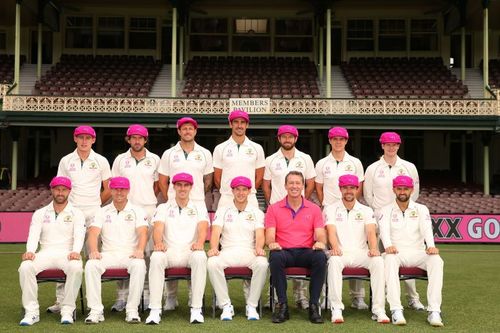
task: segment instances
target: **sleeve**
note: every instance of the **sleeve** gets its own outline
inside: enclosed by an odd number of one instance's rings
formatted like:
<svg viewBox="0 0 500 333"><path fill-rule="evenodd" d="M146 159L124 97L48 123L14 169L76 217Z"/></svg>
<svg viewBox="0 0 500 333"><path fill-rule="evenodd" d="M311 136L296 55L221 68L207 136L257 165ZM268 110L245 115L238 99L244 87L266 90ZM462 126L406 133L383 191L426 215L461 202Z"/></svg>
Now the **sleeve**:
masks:
<svg viewBox="0 0 500 333"><path fill-rule="evenodd" d="M159 174L160 158L156 155L155 154L154 159L156 167L153 173L153 179L154 181L158 181L159 179Z"/></svg>
<svg viewBox="0 0 500 333"><path fill-rule="evenodd" d="M208 222L210 221L207 209L206 208L205 204L200 204L198 205L197 206L197 210L199 218L199 222L207 221Z"/></svg>
<svg viewBox="0 0 500 333"><path fill-rule="evenodd" d="M372 206L373 202L373 175L374 169L373 164L367 168L364 179L363 188L363 196L365 200L369 206Z"/></svg>
<svg viewBox="0 0 500 333"><path fill-rule="evenodd" d="M365 177L364 176L364 169L362 164L360 160L358 159L355 160L356 175L358 178L360 182L364 181Z"/></svg>
<svg viewBox="0 0 500 333"><path fill-rule="evenodd" d="M321 160L317 162L315 169L316 176L315 181L316 182L320 184L322 184L324 183L324 179L322 169L323 169L324 159L321 159Z"/></svg>
<svg viewBox="0 0 500 333"><path fill-rule="evenodd" d="M315 229L320 228L324 228L325 226L325 225L322 213L320 208L316 205L313 206L314 212L314 227Z"/></svg>
<svg viewBox="0 0 500 333"><path fill-rule="evenodd" d="M223 144L220 144L216 146L213 153L213 167L215 168L222 169L223 167L223 162L222 149L221 145Z"/></svg>
<svg viewBox="0 0 500 333"><path fill-rule="evenodd" d="M390 235L390 211L387 209L381 209L378 223L380 234L380 238L385 248L392 246L392 243Z"/></svg>
<svg viewBox="0 0 500 333"><path fill-rule="evenodd" d="M432 226L432 221L430 213L427 207L420 205L420 215L419 219L420 223L420 231L422 234L426 243L427 247L435 247L433 227Z"/></svg>
<svg viewBox="0 0 500 333"><path fill-rule="evenodd" d="M410 170L410 176L413 178L414 182L414 188L411 198L413 201L417 201L417 200L419 196L420 187L419 178L418 172L414 164L412 162Z"/></svg>
<svg viewBox="0 0 500 333"><path fill-rule="evenodd" d="M73 252L75 252L80 253L83 247L85 239L86 230L85 221L85 217L83 213L79 210L75 208L74 217L73 242Z"/></svg>
<svg viewBox="0 0 500 333"><path fill-rule="evenodd" d="M120 163L121 157L122 156L118 155L113 162L112 166L111 171L112 176L115 177L120 176Z"/></svg>
<svg viewBox="0 0 500 333"><path fill-rule="evenodd" d="M274 211L274 205L270 205L272 206L269 206L265 215L265 228L276 228L276 217Z"/></svg>
<svg viewBox="0 0 500 333"><path fill-rule="evenodd" d="M212 222L212 226L218 226L223 227L224 223L224 221L225 209L221 208L218 208L215 214L214 219Z"/></svg>
<svg viewBox="0 0 500 333"><path fill-rule="evenodd" d="M264 213L259 209L258 208L255 212L256 218L255 229L261 229L265 228L264 221L264 217L265 219Z"/></svg>
<svg viewBox="0 0 500 333"><path fill-rule="evenodd" d="M162 156L159 163L158 172L163 175L168 176L170 176L169 164L171 149L165 151Z"/></svg>
<svg viewBox="0 0 500 333"><path fill-rule="evenodd" d="M258 144L256 144L257 156L255 167L257 169L265 167L265 155L262 146Z"/></svg>
<svg viewBox="0 0 500 333"><path fill-rule="evenodd" d="M101 176L102 181L105 181L111 178L111 171L110 166L108 160L104 157L102 157L101 166Z"/></svg>
<svg viewBox="0 0 500 333"><path fill-rule="evenodd" d="M62 176L69 177L69 175L66 171L66 166L65 168L66 162L66 157L63 157L60 161L58 167L57 176Z"/></svg>
<svg viewBox="0 0 500 333"><path fill-rule="evenodd" d="M96 227L102 229L103 222L104 216L101 208L98 211L91 220L89 227Z"/></svg>
<svg viewBox="0 0 500 333"><path fill-rule="evenodd" d="M335 213L333 207L334 206L327 206L327 207L323 212L323 218L325 223L325 227L327 225L336 225L335 219L334 217Z"/></svg>
<svg viewBox="0 0 500 333"><path fill-rule="evenodd" d="M41 211L38 211L33 214L29 230L28 240L27 241L26 247L26 251L29 252L35 253L38 247L39 242L42 230L42 215Z"/></svg>
<svg viewBox="0 0 500 333"><path fill-rule="evenodd" d="M317 174L316 173L315 167L311 157L308 155L305 156L306 170L305 179L310 179L315 178Z"/></svg>
<svg viewBox="0 0 500 333"><path fill-rule="evenodd" d="M365 225L374 224L376 225L377 224L375 218L374 213L372 209L368 207L364 212L365 216Z"/></svg>
<svg viewBox="0 0 500 333"><path fill-rule="evenodd" d="M271 158L269 157L265 159L265 168L264 177L262 177L266 180L270 180L272 179L271 166Z"/></svg>
<svg viewBox="0 0 500 333"><path fill-rule="evenodd" d="M142 227L144 226L148 227L149 226L147 214L146 214L145 210L139 207L138 206L135 210L136 216L136 228Z"/></svg>
<svg viewBox="0 0 500 333"><path fill-rule="evenodd" d="M166 224L166 218L165 220L166 212L166 203L162 204L160 204L156 209L151 220L151 223L160 222L164 224Z"/></svg>
<svg viewBox="0 0 500 333"><path fill-rule="evenodd" d="M203 174L206 175L207 175L214 172L213 163L213 158L211 153L207 150L204 151L206 161L205 168Z"/></svg>

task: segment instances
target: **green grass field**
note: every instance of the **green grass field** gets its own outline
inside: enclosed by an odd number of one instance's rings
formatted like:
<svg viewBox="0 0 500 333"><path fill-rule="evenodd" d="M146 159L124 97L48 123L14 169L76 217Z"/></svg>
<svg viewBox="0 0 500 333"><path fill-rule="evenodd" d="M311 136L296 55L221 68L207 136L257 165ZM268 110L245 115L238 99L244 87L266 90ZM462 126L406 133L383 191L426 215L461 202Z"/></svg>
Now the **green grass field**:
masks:
<svg viewBox="0 0 500 333"><path fill-rule="evenodd" d="M114 332L239 332L411 332L500 332L500 324L496 321L500 320L500 245L440 245L445 263L445 275L442 310L445 328L431 328L426 321L426 313L406 310L405 314L408 324L404 327L396 327L390 324L382 325L371 321L369 311L350 310L347 292L347 283L344 284L344 299L346 306L344 313L345 323L341 325L332 325L329 320L329 313L325 315L326 322L322 325L315 325L308 323L306 311L297 310L292 305L291 319L285 323L277 325L271 323L269 310L265 311L260 322L248 322L244 316L244 305L240 280L230 282L230 288L236 315L232 322L222 322L211 317L211 307L205 311L205 324L199 325L188 324L189 315L186 286L184 282L179 282L179 293L180 307L175 311L164 314L160 326L147 326L143 324L131 325L124 322L124 313L112 313L108 310L113 303L115 286L113 282L105 283L103 289L103 299L106 309L105 322L94 326L84 325L79 305L77 322L71 326L61 326L58 315L41 312L41 322L31 327L19 327L18 323L21 317L21 297L17 271L20 261L20 255L24 250L24 244L0 244L0 277L2 281L0 295L0 331L9 332L95 332L103 333ZM39 294L40 306L42 311L54 301L54 283L40 284ZM418 281L417 286L424 304L426 283ZM211 288L208 282L205 303L207 308L211 306ZM145 319L146 313L141 318Z"/></svg>

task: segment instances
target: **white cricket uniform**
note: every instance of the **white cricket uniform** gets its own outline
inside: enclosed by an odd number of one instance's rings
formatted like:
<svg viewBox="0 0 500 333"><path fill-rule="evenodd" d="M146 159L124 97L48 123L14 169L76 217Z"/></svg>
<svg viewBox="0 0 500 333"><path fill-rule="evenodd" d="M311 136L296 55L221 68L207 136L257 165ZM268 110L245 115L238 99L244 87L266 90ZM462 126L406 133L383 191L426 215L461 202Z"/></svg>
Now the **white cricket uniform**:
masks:
<svg viewBox="0 0 500 333"><path fill-rule="evenodd" d="M385 294L384 263L381 256L375 257L368 257L369 248L367 242L366 226L370 225L377 226L374 218L372 209L356 201L352 210L348 211L345 207L342 200L332 205L327 206L324 210L324 216L327 226L331 225L335 226L337 237L342 254L341 256L331 256L328 261L328 283L329 287L328 297L329 301L333 308L344 310L344 305L342 302L342 272L345 267L349 267L353 268L360 267L367 268L370 272L370 282L373 293L373 300L372 313L385 312Z"/></svg>
<svg viewBox="0 0 500 333"><path fill-rule="evenodd" d="M391 204L395 199L395 195L393 191L392 180L396 177L402 175L408 176L412 178L414 182L414 190L411 197L415 202L418 198L419 194L419 178L417 170L414 164L398 157L394 166L390 166L382 156L380 159L369 166L366 171L365 176L365 180L363 188L364 197L369 206L373 208L376 214L381 207Z"/></svg>
<svg viewBox="0 0 500 333"><path fill-rule="evenodd" d="M352 174L357 176L360 182L364 181L364 170L361 161L357 158L352 156L345 151L342 161L338 161L333 157L332 153L317 162L316 167L316 177L315 182L323 185L323 200L322 205L326 206L334 204L342 199L342 195L338 184L340 176L347 174Z"/></svg>
<svg viewBox="0 0 500 333"><path fill-rule="evenodd" d="M203 177L213 172L213 163L212 154L206 149L196 143L194 145L194 149L186 156L179 141L175 146L165 151L161 158L159 169L159 173L169 177L168 199L169 201L175 199L175 190L171 180L177 173L184 172L191 174L193 177L193 186L189 196L191 200L205 203L205 193Z"/></svg>
<svg viewBox="0 0 500 333"><path fill-rule="evenodd" d="M152 253L150 263L149 276L150 298L150 309L161 309L161 302L164 285L165 275L165 269L175 267L187 267L191 268L191 277L192 297L191 306L194 308L201 308L203 303L203 298L206 282L206 266L207 259L205 251L191 251L191 245L197 241L197 232L198 224L209 221L208 213L205 204L194 201L189 201L187 206L181 209L177 204L175 199L166 203L159 205L152 219L153 223L163 223L165 226L164 230L163 241L166 245L168 251L164 252L156 251Z"/></svg>
<svg viewBox="0 0 500 333"><path fill-rule="evenodd" d="M88 260L85 266L86 298L87 297L88 306L93 313L102 313L104 308L102 303L101 294L101 276L108 268L126 268L130 276L129 289L126 308L126 312L134 312L138 310L144 284L146 270L145 259L130 258L136 249L139 241L137 232L137 228L148 227L148 220L145 211L141 208L128 202L123 210L118 212L113 203L101 208L96 215L90 227L96 227L101 229L102 250L101 255L102 259L92 259Z"/></svg>
<svg viewBox="0 0 500 333"><path fill-rule="evenodd" d="M231 136L228 140L216 146L213 154L214 162L214 167L222 170L220 190L221 197L218 204L218 208L229 205L233 202L233 196L230 184L233 178L240 176L244 176L250 179L252 183L252 188L251 193L248 198L248 203L253 206L258 207L258 202L256 197L255 180L255 173L256 169L265 168L265 157L263 149L261 145L252 141L247 136L241 145L237 144Z"/></svg>
<svg viewBox="0 0 500 333"><path fill-rule="evenodd" d="M271 180L271 191L270 204L272 204L283 199L287 194L285 187L285 176L291 171L296 171L301 172L306 180L316 177L316 173L313 162L310 156L296 149L295 150L294 157L288 161L283 154L281 148L277 152L265 159L265 167L264 180ZM302 194L304 195L304 190Z"/></svg>
<svg viewBox="0 0 500 333"><path fill-rule="evenodd" d="M68 203L64 209L56 216L52 201L50 204L35 211L32 217L27 244L27 252L35 253L40 243L40 250L36 255L34 260L24 260L19 267L19 279L22 292L22 303L27 315L39 315L39 304L37 299L38 291L38 285L36 281L36 275L45 269L61 269L67 275L61 302L61 314L71 316L76 307L75 303L82 280L82 260L68 260L69 252L81 253L85 236L85 218L82 212Z"/></svg>
<svg viewBox="0 0 500 333"><path fill-rule="evenodd" d="M222 248L218 256L213 256L208 259L207 266L210 280L217 297L217 302L221 307L230 303L227 284L224 273L224 269L228 267L237 267L246 266L252 270L252 276L250 284L250 289L247 304L256 308L266 281L268 264L267 258L262 256L256 256L254 252L255 248L255 233L257 229L264 229L264 214L260 209L248 205L241 213L234 205L222 207L217 210L213 226L218 226L222 228L220 243Z"/></svg>
<svg viewBox="0 0 500 333"><path fill-rule="evenodd" d="M111 178L111 172L109 163L105 157L91 150L90 154L86 160L82 162L76 150L61 159L58 169L57 176L64 176L70 178L72 183L72 189L69 198L69 202L75 207L81 210L85 215L87 227L101 205L100 195L102 182Z"/></svg>
<svg viewBox="0 0 500 333"><path fill-rule="evenodd" d="M439 255L428 255L425 251L426 247L435 247L431 217L427 207L410 200L408 208L403 213L396 202L390 204L382 208L379 222L380 236L385 248L393 246L398 250L398 254L385 254L385 270L387 289L387 299L391 310L403 309L400 298L399 267L418 267L427 271L428 277L427 299L428 303L427 311L440 311L442 299L443 271L444 262Z"/></svg>

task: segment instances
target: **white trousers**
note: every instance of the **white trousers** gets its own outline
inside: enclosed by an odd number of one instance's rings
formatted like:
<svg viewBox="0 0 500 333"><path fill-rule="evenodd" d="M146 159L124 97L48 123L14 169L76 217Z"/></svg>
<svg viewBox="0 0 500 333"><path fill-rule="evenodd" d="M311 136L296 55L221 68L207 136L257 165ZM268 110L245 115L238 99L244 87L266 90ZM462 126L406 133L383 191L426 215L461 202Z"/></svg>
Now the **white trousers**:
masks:
<svg viewBox="0 0 500 333"><path fill-rule="evenodd" d="M250 283L250 288L247 300L247 304L254 307L258 307L258 302L261 296L262 290L266 282L268 265L267 258L262 256L255 256L253 249L237 248L228 248L221 251L218 256L213 256L208 259L207 268L210 280L215 292L217 299L217 303L221 308L225 305L231 303L228 292L227 284L224 273L224 269L228 267L243 266L250 268L252 271L252 277Z"/></svg>
<svg viewBox="0 0 500 333"><path fill-rule="evenodd" d="M217 206L218 208L230 205L233 203L234 196L231 194L221 194L219 201ZM259 207L259 204L257 199L256 194L249 194L248 199L248 205L254 207Z"/></svg>
<svg viewBox="0 0 500 333"><path fill-rule="evenodd" d="M417 267L426 270L428 275L427 297L428 305L428 311L440 311L442 300L443 272L444 263L442 259L439 255L429 255L423 250L400 250L397 254L384 254L385 268L385 276L387 287L387 299L391 310L402 310L399 272L399 267Z"/></svg>
<svg viewBox="0 0 500 333"><path fill-rule="evenodd" d="M375 257L369 257L366 250L344 252L342 256L331 256L328 261L328 300L333 308L344 310L344 305L342 302L342 289L343 283L342 276L342 272L345 267L350 267L354 268L361 267L370 270L370 282L373 294L373 299L372 312L377 313L385 310L385 299L384 262L381 256Z"/></svg>
<svg viewBox="0 0 500 333"><path fill-rule="evenodd" d="M85 266L86 298L91 312L97 313L101 313L104 309L101 296L101 277L105 270L111 268L126 268L130 276L129 289L126 308L126 312L134 312L138 310L143 289L146 271L146 267L144 259L130 258L130 253L106 252L101 252L102 257L100 260L96 259L88 260Z"/></svg>
<svg viewBox="0 0 500 333"><path fill-rule="evenodd" d="M206 253L203 251L192 251L189 249L180 249L170 248L165 252L160 252L156 251L152 253L150 260L149 277L150 299L149 308L160 310L165 279L165 269L176 267L187 267L191 268L191 275L192 297L191 306L194 308L201 308L203 304L203 297L206 283L207 261Z"/></svg>
<svg viewBox="0 0 500 333"><path fill-rule="evenodd" d="M64 271L66 275L66 284L61 284L63 287L63 292L61 300L61 313L71 315L76 307L75 303L82 280L82 260L69 260L67 257L70 252L64 252L42 251L37 253L34 260L26 260L22 262L19 268L19 279L22 292L22 303L25 310L26 314L35 315L39 315L38 290L38 285L36 279L36 275L42 271L48 269L60 269Z"/></svg>

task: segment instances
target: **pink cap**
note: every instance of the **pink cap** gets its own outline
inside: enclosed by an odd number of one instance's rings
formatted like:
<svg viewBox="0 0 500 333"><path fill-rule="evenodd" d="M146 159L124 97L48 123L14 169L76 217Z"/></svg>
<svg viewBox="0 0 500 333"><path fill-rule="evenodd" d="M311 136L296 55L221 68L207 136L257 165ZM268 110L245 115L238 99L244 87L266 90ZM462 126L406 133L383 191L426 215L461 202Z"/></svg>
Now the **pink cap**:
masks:
<svg viewBox="0 0 500 333"><path fill-rule="evenodd" d="M233 178L230 184L231 188L234 188L240 186L244 186L250 189L252 188L252 184L250 179L246 177L242 176L238 176L238 177Z"/></svg>
<svg viewBox="0 0 500 333"><path fill-rule="evenodd" d="M357 176L355 175L350 174L346 174L339 177L339 187L350 186L360 187L359 186L359 181Z"/></svg>
<svg viewBox="0 0 500 333"><path fill-rule="evenodd" d="M198 123L193 118L189 117L183 117L179 119L178 120L176 126L178 130L183 125L187 123L189 123L193 125L196 130L198 127Z"/></svg>
<svg viewBox="0 0 500 333"><path fill-rule="evenodd" d="M330 139L334 137L342 137L346 139L350 138L349 137L348 131L345 128L341 127L334 127L330 129L328 133L328 138Z"/></svg>
<svg viewBox="0 0 500 333"><path fill-rule="evenodd" d="M291 125L283 125L278 128L278 133L277 135L279 136L286 133L291 134L296 137L298 137L298 132L297 128Z"/></svg>
<svg viewBox="0 0 500 333"><path fill-rule="evenodd" d="M110 179L109 186L112 189L130 189L130 183L127 177L114 177Z"/></svg>
<svg viewBox="0 0 500 333"><path fill-rule="evenodd" d="M73 188L72 187L71 181L69 178L62 176L55 176L51 181L49 185L51 189L52 188L58 186L63 186L69 189Z"/></svg>
<svg viewBox="0 0 500 333"><path fill-rule="evenodd" d="M74 132L74 136L83 135L89 135L93 137L94 138L96 138L96 133L94 129L90 126L83 125L76 128L75 128Z"/></svg>
<svg viewBox="0 0 500 333"><path fill-rule="evenodd" d="M147 128L141 125L137 124L132 124L134 125L130 125L127 131L127 136L138 135L143 137L146 138L148 137L148 132Z"/></svg>
<svg viewBox="0 0 500 333"><path fill-rule="evenodd" d="M381 144L392 143L401 143L401 140L400 135L394 132L385 132L381 134L379 141Z"/></svg>
<svg viewBox="0 0 500 333"><path fill-rule="evenodd" d="M401 175L394 178L392 184L393 182L393 187L402 187L413 188L414 186L413 180L411 177L403 175Z"/></svg>
<svg viewBox="0 0 500 333"><path fill-rule="evenodd" d="M172 183L174 184L181 181L186 182L192 185L194 181L192 175L188 173L177 173L179 174L174 175L172 179Z"/></svg>
<svg viewBox="0 0 500 333"><path fill-rule="evenodd" d="M247 123L249 122L249 118L248 113L243 110L239 109L235 109L237 110L234 110L230 113L228 118L229 122L231 122L235 119L239 118L243 118Z"/></svg>

